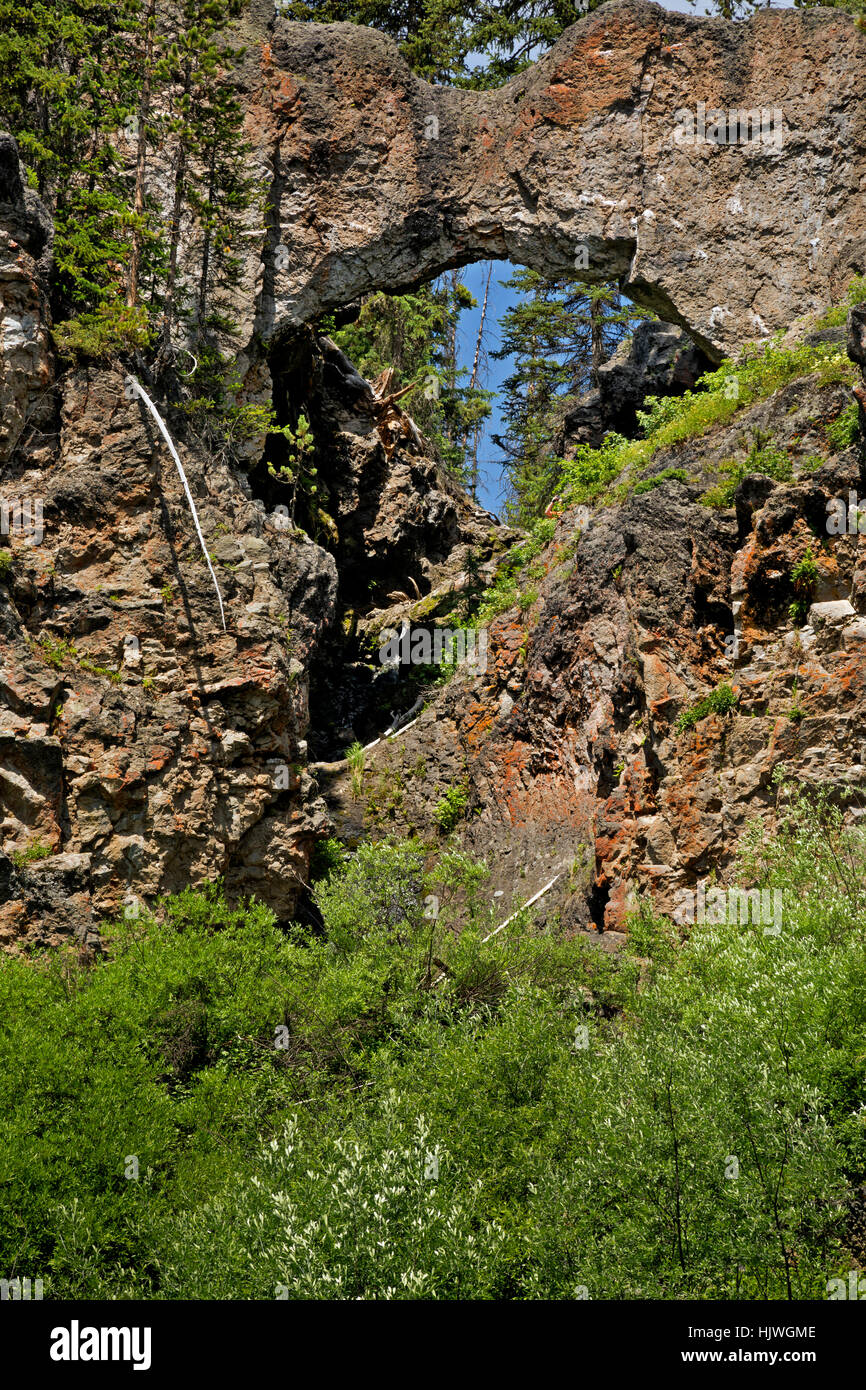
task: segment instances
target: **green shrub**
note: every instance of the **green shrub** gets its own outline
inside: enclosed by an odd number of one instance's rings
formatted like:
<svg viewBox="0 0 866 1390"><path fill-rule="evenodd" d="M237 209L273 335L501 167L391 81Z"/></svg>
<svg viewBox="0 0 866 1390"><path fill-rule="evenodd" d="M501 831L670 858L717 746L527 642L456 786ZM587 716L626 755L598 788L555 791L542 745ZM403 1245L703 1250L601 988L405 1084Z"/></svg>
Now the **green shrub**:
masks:
<svg viewBox="0 0 866 1390"><path fill-rule="evenodd" d="M100 305L94 312L83 313L77 318L60 322L54 326L53 336L59 351L66 356L84 359L109 359L121 354L144 348L150 344L151 336L146 309L142 306L131 307L120 301L111 301Z"/></svg>
<svg viewBox="0 0 866 1390"><path fill-rule="evenodd" d="M445 795L435 808L433 814L436 821L442 831L447 834L453 830L460 820L465 817L468 806L468 788L464 785L449 788Z"/></svg>
<svg viewBox="0 0 866 1390"><path fill-rule="evenodd" d="M484 627L496 617L514 607L521 606L520 575L551 541L556 528L556 520L552 518L542 518L533 523L525 540L512 547L500 563L494 581L480 595L475 606L475 610L468 618L469 625L479 628Z"/></svg>
<svg viewBox="0 0 866 1390"><path fill-rule="evenodd" d="M534 588L530 588L519 592L517 602L518 607L522 613L527 611L538 601L538 590Z"/></svg>
<svg viewBox="0 0 866 1390"><path fill-rule="evenodd" d="M726 715L738 705L739 697L727 683L723 683L705 697L679 714L675 726L677 734L693 728L701 720L711 714Z"/></svg>
<svg viewBox="0 0 866 1390"><path fill-rule="evenodd" d="M866 996L866 832L847 822L836 786L808 794L782 783L771 832L757 819L746 831L732 881L783 895L779 931L754 922L693 923L686 933L645 901L631 923L627 949L613 954L519 913L494 936L509 907L492 903L485 866L451 851L432 868L421 843L367 843L314 888L319 925L278 931L266 908L227 902L219 885L166 900L160 911L106 930L109 954L88 968L63 951L0 961L0 1268L45 1280L47 1298L274 1299L824 1299L828 1280L851 1269L858 1238L852 1214L866 1173Z"/></svg>
<svg viewBox="0 0 866 1390"><path fill-rule="evenodd" d="M310 868L310 882L314 883L329 877L333 873L340 871L346 862L346 849L342 842L334 838L330 837L315 841L311 857Z"/></svg>
<svg viewBox="0 0 866 1390"><path fill-rule="evenodd" d="M703 375L696 388L678 397L646 398L650 409L639 412L644 438L630 440L611 432L598 449L580 445L573 459L564 461L562 491L568 503L595 500L625 472L645 468L660 450L730 422L740 410L775 393L791 381L817 373L821 383L840 381L854 384L857 370L839 344L796 344L788 349L780 346L781 333L770 340L747 347L736 362L727 358L715 371ZM717 493L720 499L732 497L737 483ZM730 505L727 500L712 500L706 495L709 505Z"/></svg>
<svg viewBox="0 0 866 1390"><path fill-rule="evenodd" d="M671 480L688 484L689 478L685 470L680 468L668 468L650 478L644 479L637 483L633 490L633 495L639 495L654 489Z"/></svg>
<svg viewBox="0 0 866 1390"><path fill-rule="evenodd" d="M24 867L29 863L39 861L49 857L52 853L51 847L37 839L22 850L13 852L11 857L13 864L17 867Z"/></svg>
<svg viewBox="0 0 866 1390"><path fill-rule="evenodd" d="M791 460L786 450L759 431L755 431L753 442L745 461L728 460L719 466L719 471L727 476L726 481L705 492L700 500L706 505L724 507L731 506L738 488L745 477L756 474L781 482L790 481L793 475Z"/></svg>
<svg viewBox="0 0 866 1390"><path fill-rule="evenodd" d="M854 306L866 301L866 276L860 275L855 275L849 285L846 294L846 299L842 304L831 307L819 319L816 326L820 329L837 326L842 326L846 323L849 307Z"/></svg>
<svg viewBox="0 0 866 1390"><path fill-rule="evenodd" d="M825 427L825 432L833 452L840 452L849 447L855 442L859 432L858 407L856 401L851 401L836 419Z"/></svg>
<svg viewBox="0 0 866 1390"><path fill-rule="evenodd" d="M366 755L364 748L357 739L348 749L346 755L349 767L352 796L354 800L358 800L362 797Z"/></svg>

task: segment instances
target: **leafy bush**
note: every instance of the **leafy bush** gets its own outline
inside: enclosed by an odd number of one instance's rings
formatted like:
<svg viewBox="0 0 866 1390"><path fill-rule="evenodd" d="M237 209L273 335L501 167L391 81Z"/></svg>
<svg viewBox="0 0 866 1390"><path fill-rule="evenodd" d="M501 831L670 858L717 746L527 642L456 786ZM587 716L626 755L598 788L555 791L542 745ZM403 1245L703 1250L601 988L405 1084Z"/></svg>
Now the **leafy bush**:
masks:
<svg viewBox="0 0 866 1390"><path fill-rule="evenodd" d="M23 867L32 862L36 862L51 856L52 851L50 847L37 839L23 850L13 852L11 857L13 864L17 867Z"/></svg>
<svg viewBox="0 0 866 1390"><path fill-rule="evenodd" d="M693 728L702 719L711 714L727 715L736 707L739 697L727 683L723 683L708 695L679 714L675 727L678 734Z"/></svg>
<svg viewBox="0 0 866 1390"><path fill-rule="evenodd" d="M849 307L854 306L866 301L866 276L860 275L855 275L848 287L845 300L842 304L832 306L820 318L816 324L819 329L837 326L842 326L846 323Z"/></svg>
<svg viewBox="0 0 866 1390"><path fill-rule="evenodd" d="M686 484L689 480L688 475L684 469L671 467L664 470L650 478L644 479L637 483L633 490L634 495L639 495L654 489L662 485L667 481L678 481Z"/></svg>
<svg viewBox="0 0 866 1390"><path fill-rule="evenodd" d="M202 1207L178 1232L168 1231L167 1280L189 1298L288 1297L295 1299L382 1299L481 1298L495 1294L496 1261L506 1237L496 1221L485 1220L480 1201L481 1180L460 1185L449 1170L448 1155L440 1150L421 1117L413 1133L394 1146L334 1137L315 1168L306 1166L307 1147L295 1120L264 1149L254 1183L238 1194L231 1192ZM254 1230L260 1254L251 1266L247 1241Z"/></svg>
<svg viewBox="0 0 866 1390"><path fill-rule="evenodd" d="M363 792L363 784L366 759L365 748L356 739L348 749L346 754L349 770L352 796L354 800L359 800Z"/></svg>
<svg viewBox="0 0 866 1390"><path fill-rule="evenodd" d="M614 954L533 926L524 910L500 934L484 865L451 851L433 869L420 843L366 845L314 889L322 929L278 931L264 907L228 904L218 886L165 901L160 916L124 923L109 934L109 956L87 968L63 952L0 960L0 1163L7 1200L0 1206L0 1268L45 1280L47 1297L438 1299L815 1299L858 1257L852 1213L866 1174L866 995L866 832L846 819L836 786L814 794L781 784L772 835L756 820L744 836L734 881L783 895L780 931L752 923L692 924L687 935L643 902L625 949Z"/></svg>
<svg viewBox="0 0 866 1390"><path fill-rule="evenodd" d="M520 579L521 574L551 541L556 528L556 520L552 518L542 518L533 523L524 541L512 547L499 566L493 583L479 595L474 613L467 620L472 627L482 628L502 613L520 605L521 596Z"/></svg>
<svg viewBox="0 0 866 1390"><path fill-rule="evenodd" d="M859 432L858 407L856 401L851 401L836 419L825 427L825 432L833 452L839 452L851 446L855 441Z"/></svg>
<svg viewBox="0 0 866 1390"><path fill-rule="evenodd" d="M443 833L450 833L465 815L468 807L468 790L466 786L450 787L444 798L438 803L433 812L436 821Z"/></svg>
<svg viewBox="0 0 866 1390"><path fill-rule="evenodd" d="M312 851L310 867L310 882L317 882L342 869L346 860L346 851L342 842L334 838L331 837L316 841Z"/></svg>
<svg viewBox="0 0 866 1390"><path fill-rule="evenodd" d="M798 344L786 349L780 346L780 333L769 341L747 347L737 362L727 358L715 371L703 375L696 388L678 397L646 398L650 408L639 413L644 438L630 440L611 432L598 449L579 445L573 459L563 461L563 494L570 503L595 500L627 470L644 469L661 449L729 423L738 412L754 402L766 399L791 381L816 373L822 383L838 381L854 383L857 369L837 343ZM734 496L736 482L723 495ZM729 505L728 501L712 501L710 505Z"/></svg>
<svg viewBox="0 0 866 1390"><path fill-rule="evenodd" d="M790 481L792 477L792 465L786 450L757 431L745 461L728 460L720 465L719 471L727 476L726 481L705 492L701 500L705 505L724 507L731 506L738 488L745 477L755 474L768 477L780 482Z"/></svg>
<svg viewBox="0 0 866 1390"><path fill-rule="evenodd" d="M77 318L57 323L52 331L57 348L63 355L76 358L97 360L116 357L120 354L147 347L152 339L146 309L142 306L131 307L120 301L112 300L98 306L93 312L83 313Z"/></svg>

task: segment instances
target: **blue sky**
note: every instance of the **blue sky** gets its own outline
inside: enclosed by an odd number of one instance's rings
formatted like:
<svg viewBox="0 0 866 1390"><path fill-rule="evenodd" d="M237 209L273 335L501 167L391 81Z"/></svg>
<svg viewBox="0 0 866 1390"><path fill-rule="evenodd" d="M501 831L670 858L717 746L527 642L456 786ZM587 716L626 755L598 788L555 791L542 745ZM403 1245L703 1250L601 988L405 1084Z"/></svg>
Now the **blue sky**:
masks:
<svg viewBox="0 0 866 1390"><path fill-rule="evenodd" d="M501 516L505 493L502 456L492 443L491 434L501 431L498 396L492 403L493 408L479 451L480 472L479 501L489 509ZM463 280L477 301L479 308L462 314L459 349L462 364L471 367L487 272L487 263L480 263L464 268ZM513 292L502 289L500 282L509 278L515 267L504 261L493 262L487 320L486 342L489 355L500 347L499 321L515 297ZM512 369L511 360L495 361L490 355L486 380L480 384L498 392L502 382ZM686 0L670 0L664 7L669 10L696 15L710 13L709 8L700 0L693 6ZM791 8L791 0L776 1L774 8Z"/></svg>

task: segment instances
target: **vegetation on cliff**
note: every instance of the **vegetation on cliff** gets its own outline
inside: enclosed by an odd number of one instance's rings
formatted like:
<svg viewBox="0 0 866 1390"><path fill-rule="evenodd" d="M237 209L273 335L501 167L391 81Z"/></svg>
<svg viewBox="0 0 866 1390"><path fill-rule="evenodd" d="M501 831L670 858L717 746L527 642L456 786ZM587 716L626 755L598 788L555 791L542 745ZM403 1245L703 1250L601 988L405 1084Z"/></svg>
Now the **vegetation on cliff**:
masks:
<svg viewBox="0 0 866 1390"><path fill-rule="evenodd" d="M493 938L483 866L450 852L433 871L420 843L363 846L349 862L330 861L316 891L325 931L281 933L261 907L228 909L216 890L171 899L162 922L144 918L118 926L108 958L85 970L64 954L0 962L3 1181L17 1193L0 1216L0 1262L7 1271L39 1271L53 1297L274 1298L817 1298L863 1254L862 1184L866 1170L862 1053L866 1043L863 830L846 828L838 805L783 786L781 832L769 840L757 822L743 850L743 880L783 894L780 931L749 924L676 926L643 907L632 921L628 950L616 957L530 925L525 913Z"/></svg>

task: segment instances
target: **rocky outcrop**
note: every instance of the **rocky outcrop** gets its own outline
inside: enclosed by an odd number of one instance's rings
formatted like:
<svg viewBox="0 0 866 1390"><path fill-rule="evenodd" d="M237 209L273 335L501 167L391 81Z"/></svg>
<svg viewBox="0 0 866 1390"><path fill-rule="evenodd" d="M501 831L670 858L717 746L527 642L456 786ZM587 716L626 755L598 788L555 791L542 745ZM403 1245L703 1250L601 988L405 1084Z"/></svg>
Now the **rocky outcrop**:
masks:
<svg viewBox="0 0 866 1390"><path fill-rule="evenodd" d="M252 163L274 209L258 237L252 223L243 297L246 327L269 337L375 289L402 290L453 266L494 255L556 275L579 269L587 280L619 278L627 295L684 328L712 356L768 334L835 296L853 268L865 261L866 215L862 189L866 144L866 37L842 10L760 10L744 25L678 15L642 0L612 0L571 28L535 66L496 92L437 90L413 76L387 37L352 25L287 24L262 0L244 28L250 51L243 75ZM767 112L763 126L728 129L730 112Z"/></svg>
<svg viewBox="0 0 866 1390"><path fill-rule="evenodd" d="M866 257L862 187L864 41L849 16L836 11L765 12L738 26L671 15L642 0L614 0L568 32L540 64L498 92L435 91L411 76L385 38L352 26L288 25L257 0L245 22L250 48L243 70L253 173L271 210L246 240L238 296L238 372L251 399L273 402L283 422L305 409L316 437L319 494L291 509L257 442L237 454L211 449L169 415L226 606L225 631L179 478L152 420L116 366L75 366L54 382L45 291L52 239L43 209L25 185L13 143L0 139L0 498L19 520L0 539L0 946L15 950L75 938L96 948L101 920L222 875L233 898L254 894L286 922L299 911L314 843L328 832L438 834L436 812L449 790L465 788L470 816L457 827L462 844L487 858L502 899L526 897L560 874L543 910L614 940L638 891L649 888L664 907L677 887L729 862L746 821L773 808L772 771L782 761L806 779L849 785L866 779L862 645L866 600L856 534L828 538L808 620L796 634L787 621L795 564L823 524L827 499L863 485L857 450L829 456L819 422L835 418L847 399L842 385L797 382L715 434L658 455L652 470L685 472L614 507L563 516L521 605L492 622L488 670L456 676L418 713L418 689L369 659L385 627L442 621L490 579L511 536L449 480L425 443L395 415L382 422L372 390L310 321L374 288L399 289L481 256L502 255L545 271L612 277L676 326L649 329L603 373L592 420L572 421L571 444L634 412L642 390L681 390L699 368L682 326L711 359L829 300ZM746 479L734 510L714 511L698 501L718 462L743 453L747 430L771 431L803 464L792 484ZM743 145L676 142L675 112L702 103L720 108L779 107L782 124ZM738 710L678 734L675 715L723 678L737 683ZM340 756L355 738L370 741L419 713L416 721L369 750L364 801L353 803ZM863 362L862 319L851 316L851 356Z"/></svg>
<svg viewBox="0 0 866 1390"><path fill-rule="evenodd" d="M682 330L660 320L648 320L638 325L630 339L623 343L609 360L598 368L598 384L569 408L552 443L553 454L570 456L574 446L584 444L596 449L610 431L630 437L638 431L637 412L648 396L681 395L695 386L701 375L711 367L709 360Z"/></svg>
<svg viewBox="0 0 866 1390"><path fill-rule="evenodd" d="M258 460L248 468L202 446L178 418L169 417L225 603L228 631L223 631L217 600L178 475L155 424L119 368L81 367L68 371L50 398L60 412L52 434L18 449L0 473L0 503L20 499L22 522L0 537L0 948L34 948L76 937L87 951L98 946L102 920L135 914L162 895L223 877L232 899L253 895L288 922L305 892L311 849L332 823L306 767L309 730L332 727L339 681L327 676L326 653L348 607L362 615L387 607L399 583L428 594L490 529L490 520L453 486L423 448L387 459L373 419L356 410L360 378L345 384L334 345L305 333L274 367L276 390L294 370L304 379L322 461L320 496L334 515L320 545L289 520L288 491ZM35 319L26 332L34 376L3 377L9 415L42 383L43 320ZM318 535L319 510L306 523Z"/></svg>
<svg viewBox="0 0 866 1390"><path fill-rule="evenodd" d="M747 825L761 815L771 827L776 813L775 770L842 792L866 788L866 591L862 536L828 532L828 502L864 494L863 442L837 453L829 451L825 427L851 399L847 387L813 376L792 382L770 399L741 411L731 425L656 454L649 478L675 466L687 481L663 480L619 505L574 509L559 518L553 540L536 564L538 597L490 622L488 671L455 675L408 730L370 750L360 799L340 771L320 777L333 814L348 833L438 835L436 812L453 787L465 790L467 815L456 820L457 841L487 860L504 911L558 879L535 911L615 944L642 892L662 911L675 907L677 890L730 869ZM708 507L700 499L723 461L747 456L752 440L772 437L794 460L793 482L746 476L733 508ZM676 716L725 682L739 699L734 712L704 717L692 729L678 730ZM798 595L793 568L810 550L816 558L817 580L800 621L792 621L789 608Z"/></svg>

